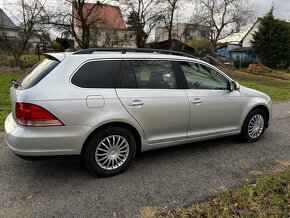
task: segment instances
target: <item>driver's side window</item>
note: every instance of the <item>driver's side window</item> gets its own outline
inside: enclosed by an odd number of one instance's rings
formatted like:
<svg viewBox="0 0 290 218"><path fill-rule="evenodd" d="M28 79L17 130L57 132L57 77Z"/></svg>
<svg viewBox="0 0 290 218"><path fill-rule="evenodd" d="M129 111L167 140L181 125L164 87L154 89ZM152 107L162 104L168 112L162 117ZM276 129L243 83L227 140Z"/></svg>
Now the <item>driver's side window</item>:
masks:
<svg viewBox="0 0 290 218"><path fill-rule="evenodd" d="M191 89L201 89L222 90L227 90L229 86L229 83L227 79L215 70L205 65L197 63L191 62L180 62L180 65L183 71L189 87Z"/></svg>

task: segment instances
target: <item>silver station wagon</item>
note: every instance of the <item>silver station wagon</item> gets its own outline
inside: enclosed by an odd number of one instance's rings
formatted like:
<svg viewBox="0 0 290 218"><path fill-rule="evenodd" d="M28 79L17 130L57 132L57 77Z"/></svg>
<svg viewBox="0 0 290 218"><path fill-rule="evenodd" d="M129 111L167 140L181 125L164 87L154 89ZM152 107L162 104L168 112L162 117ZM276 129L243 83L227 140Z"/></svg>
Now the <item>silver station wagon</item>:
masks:
<svg viewBox="0 0 290 218"><path fill-rule="evenodd" d="M80 155L91 172L100 176L108 176L115 175L123 171L133 160L137 152L232 135L240 135L248 142L255 142L261 138L271 119L272 113L272 104L268 95L240 85L218 69L189 55L180 52L146 49L96 49L81 50L71 53L61 53L47 54L45 59L34 66L17 81L13 80L13 86L10 91L10 96L12 104L12 113L8 115L5 124L5 138L10 149L17 155L21 157L67 155Z"/></svg>

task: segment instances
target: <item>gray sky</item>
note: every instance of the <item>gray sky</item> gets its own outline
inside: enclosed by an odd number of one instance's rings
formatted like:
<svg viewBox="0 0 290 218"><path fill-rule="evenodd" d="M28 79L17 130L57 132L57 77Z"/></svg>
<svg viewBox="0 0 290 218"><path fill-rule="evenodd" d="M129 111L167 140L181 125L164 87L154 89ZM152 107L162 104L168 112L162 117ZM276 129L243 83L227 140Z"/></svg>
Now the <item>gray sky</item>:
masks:
<svg viewBox="0 0 290 218"><path fill-rule="evenodd" d="M290 0L257 0L256 6L257 8L259 18L260 17L261 17L270 10L270 9L273 3L275 5L275 9L274 13L275 17L286 20L290 20Z"/></svg>
<svg viewBox="0 0 290 218"><path fill-rule="evenodd" d="M253 0L251 1L256 2L257 14L260 18L262 16L269 11L273 3L275 6L275 13L274 11L275 17L282 19L286 19L290 20L290 0ZM17 0L0 0L0 8L4 9L6 11L5 9L13 7L13 4L17 2ZM56 0L50 0L46 2L53 2L53 3L57 2L61 2L61 0L60 1ZM94 0L87 0L90 2L94 2ZM187 7L181 7L186 10ZM9 14L9 12L7 10L8 16ZM248 0L250 1L252 0Z"/></svg>
<svg viewBox="0 0 290 218"><path fill-rule="evenodd" d="M290 0L245 0L249 2L254 2L256 7L257 13L257 17L261 17L270 10L270 9L273 4L275 5L275 9L274 14L277 18L290 21ZM191 15L191 10L194 10L194 5L196 1L195 0L191 0L191 2L189 3L181 3L179 8L179 12L176 15L178 14L178 21L181 22L186 22L190 19ZM17 24L17 19L13 19L13 15L11 13L13 7L18 0L0 0L0 8L4 10L11 19ZM53 4L59 5L62 0L46 0L47 3L50 2ZM86 0L89 2L94 2L98 0L96 0ZM118 3L113 4L118 6ZM58 35L59 34L55 33L53 35L57 34ZM177 21L177 17L175 20Z"/></svg>

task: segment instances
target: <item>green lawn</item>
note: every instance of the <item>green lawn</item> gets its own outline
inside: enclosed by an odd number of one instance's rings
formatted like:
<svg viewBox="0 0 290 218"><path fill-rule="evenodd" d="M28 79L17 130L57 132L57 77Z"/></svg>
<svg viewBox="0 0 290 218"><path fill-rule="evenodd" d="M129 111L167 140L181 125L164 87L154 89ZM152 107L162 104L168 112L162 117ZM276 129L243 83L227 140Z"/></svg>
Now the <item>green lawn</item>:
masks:
<svg viewBox="0 0 290 218"><path fill-rule="evenodd" d="M194 205L188 208L184 208L178 209L167 217L283 217L288 218L290 215L290 169L281 172L275 175L262 177L257 180L256 184L243 186L233 190L219 194L216 198L211 199L202 203Z"/></svg>
<svg viewBox="0 0 290 218"><path fill-rule="evenodd" d="M269 95L273 101L283 100L290 99L290 80L286 80L276 79L270 77L254 75L240 71L236 70L231 70L224 68L219 68L233 79L242 85L251 88L261 91Z"/></svg>
<svg viewBox="0 0 290 218"><path fill-rule="evenodd" d="M9 94L9 90L12 85L11 80L13 79L17 79L22 75L20 74L1 74L0 72L0 131L3 131L4 129L4 123L6 116L10 113L11 109L11 106Z"/></svg>
<svg viewBox="0 0 290 218"><path fill-rule="evenodd" d="M40 60L41 60L44 59L44 55L40 55L40 57L37 56L39 55L37 55L23 54L20 59L22 60L23 66L21 67L27 68L31 67ZM11 56L4 55L0 55L0 66L5 66L9 67L14 66L15 62L13 56L9 55Z"/></svg>

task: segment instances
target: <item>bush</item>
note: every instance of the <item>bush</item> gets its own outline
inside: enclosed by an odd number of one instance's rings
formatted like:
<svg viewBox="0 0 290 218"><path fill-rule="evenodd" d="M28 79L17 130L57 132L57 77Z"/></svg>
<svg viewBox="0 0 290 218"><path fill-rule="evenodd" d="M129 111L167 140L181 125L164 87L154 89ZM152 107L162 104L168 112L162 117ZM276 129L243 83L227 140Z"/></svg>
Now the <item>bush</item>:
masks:
<svg viewBox="0 0 290 218"><path fill-rule="evenodd" d="M39 61L39 59L37 55L33 55L23 54L20 59L21 59L22 64L21 67L25 69L31 67ZM13 56L5 55L0 55L0 67L15 67L16 63L15 62L15 58L14 60ZM44 57L42 54L40 57L41 60L45 58Z"/></svg>
<svg viewBox="0 0 290 218"><path fill-rule="evenodd" d="M239 56L237 57L233 60L233 64L236 68L240 68L240 67L244 68L248 68L250 64L255 64L256 62L256 60L251 57L247 56L246 57L242 57L241 61Z"/></svg>
<svg viewBox="0 0 290 218"><path fill-rule="evenodd" d="M259 20L259 24L258 31L253 34L252 46L254 53L258 56L262 63L264 65L271 68L282 69L287 69L290 65L290 26L287 22L274 18L273 12L275 7L272 7L271 9L263 18Z"/></svg>

